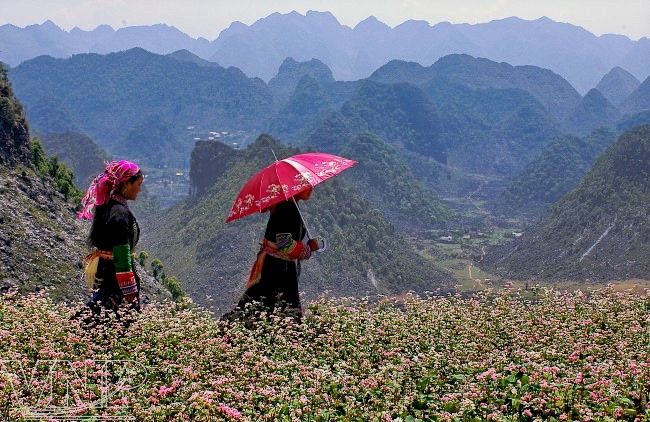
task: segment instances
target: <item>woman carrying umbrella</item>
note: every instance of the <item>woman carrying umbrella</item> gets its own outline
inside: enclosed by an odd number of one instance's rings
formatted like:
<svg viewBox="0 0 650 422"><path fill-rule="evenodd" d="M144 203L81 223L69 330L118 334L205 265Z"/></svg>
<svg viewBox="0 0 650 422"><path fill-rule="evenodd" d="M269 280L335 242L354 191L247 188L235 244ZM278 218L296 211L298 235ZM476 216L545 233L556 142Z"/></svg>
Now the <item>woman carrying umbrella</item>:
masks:
<svg viewBox="0 0 650 422"><path fill-rule="evenodd" d="M325 242L313 239L305 225L297 201L309 199L314 186L338 174L342 171L354 165L356 161L324 153L312 152L297 155L276 161L255 174L244 186L239 193L232 207L226 222L232 221L253 213L269 211L270 215L260 249L250 274L244 293L238 303L238 308L243 311L249 304L256 303L260 304L267 310L272 311L280 309L293 317L299 323L302 315L298 286L301 260L309 259L313 251L321 251L325 249ZM236 311L223 316L229 320L239 313ZM306 234L308 241L303 242Z"/></svg>
<svg viewBox="0 0 650 422"><path fill-rule="evenodd" d="M310 188L294 196L296 201L286 200L268 208L270 214L261 247L254 264L245 290L238 304L238 308L245 309L247 304L256 303L260 304L271 313L277 309L284 311L299 323L302 315L298 284L300 269L300 261L310 258L312 252L318 250L319 246L318 241L312 238L303 243L306 232L297 204L298 200L308 200L313 192Z"/></svg>

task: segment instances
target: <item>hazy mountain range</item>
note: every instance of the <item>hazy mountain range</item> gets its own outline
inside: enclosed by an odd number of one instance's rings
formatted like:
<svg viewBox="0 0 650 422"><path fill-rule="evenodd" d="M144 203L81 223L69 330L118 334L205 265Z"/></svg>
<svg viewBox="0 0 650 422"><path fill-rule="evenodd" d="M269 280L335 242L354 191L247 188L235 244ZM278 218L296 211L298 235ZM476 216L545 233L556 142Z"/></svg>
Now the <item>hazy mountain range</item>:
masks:
<svg viewBox="0 0 650 422"><path fill-rule="evenodd" d="M75 28L67 33L50 21L21 28L11 25L0 26L0 60L11 66L41 55L63 58L82 53L104 54L139 47L158 54L167 54L180 50L187 50L206 61L215 62L224 67L236 67L250 77L260 77L267 82L276 75L281 64L288 56L299 62L317 59L329 66L336 80L356 80L368 77L378 68L393 59L415 62L427 67L445 55L459 53L517 65L533 65L548 69L562 76L582 95L596 86L604 74L616 66L625 69L638 80L645 80L650 74L650 39L645 38L635 41L621 35L596 36L580 27L543 18L529 21L513 17L476 25L443 23L433 24L419 20L410 20L392 28L371 16L352 28L341 24L331 13L310 11L305 16L295 12L285 14L275 13L249 26L235 21L214 40L195 39L165 24L117 29L102 25L91 31Z"/></svg>
<svg viewBox="0 0 650 422"><path fill-rule="evenodd" d="M449 292L469 260L480 260L486 269L503 277L533 279L546 275L560 279L596 280L650 277L645 266L638 263L648 246L647 195L647 125L650 121L650 76L640 81L628 67L617 64L603 70L586 91L576 89L568 79L547 67L501 62L467 54L446 54L425 65L412 60L389 58L366 77L347 81L335 75L335 66L315 57L301 60L285 55L268 80L247 76L241 69L201 57L186 47L162 55L138 47L108 54L84 53L67 58L35 57L2 72L4 87L15 86L2 92L2 169L8 181L0 206L5 230L11 239L0 250L7 283L30 285L59 258L53 255L41 262L18 257L24 253L37 255L50 244L68 242L62 232L79 232L70 222L74 207L61 200L60 177L68 177L56 159L46 160L37 143L30 141L27 126L42 139L45 149L73 167L80 185L110 156L136 160L147 169L147 188L189 168L189 190L169 208L159 210L146 194L136 204L143 230L142 247L165 262L165 273L178 277L184 287L198 302L224 309L236 298L255 252L265 217L260 215L227 225L223 222L231 201L245 179L272 159L271 150L283 157L309 148L355 158L361 164L319 188L305 210L313 229L333 242L327 253L306 264L304 289L310 298L328 289L339 295L400 294L408 290ZM47 226L45 240L22 252L23 232L36 233L39 223ZM519 242L494 248L493 241L516 226L525 230ZM274 15L253 25L291 18L333 20L330 14L312 13L305 17L296 14ZM459 239L459 247L448 249L437 244L441 234ZM29 209L27 230L13 215ZM69 258L63 275L79 270ZM577 253L584 254L579 267L572 266ZM81 255L78 246L69 245L70 255ZM491 239L464 241L482 233ZM49 197L63 205L46 208ZM610 263L614 271L601 270L602 262ZM170 27L139 27L143 31ZM533 266L537 253L544 261ZM627 237L635 244L623 246ZM566 254L573 262L560 261Z"/></svg>

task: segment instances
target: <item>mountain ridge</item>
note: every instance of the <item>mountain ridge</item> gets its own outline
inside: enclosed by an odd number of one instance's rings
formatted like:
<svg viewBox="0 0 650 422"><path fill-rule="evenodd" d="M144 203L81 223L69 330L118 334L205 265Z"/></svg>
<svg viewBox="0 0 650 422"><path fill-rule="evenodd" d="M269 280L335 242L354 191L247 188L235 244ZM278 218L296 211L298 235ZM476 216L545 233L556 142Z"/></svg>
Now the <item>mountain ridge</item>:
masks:
<svg viewBox="0 0 650 422"><path fill-rule="evenodd" d="M541 280L589 280L599 282L630 279L650 279L650 262L646 259L650 251L650 189L650 125L642 125L625 132L604 152L575 188L562 197L539 221L529 227L519 240L493 249L485 258L485 266L509 278Z"/></svg>
<svg viewBox="0 0 650 422"><path fill-rule="evenodd" d="M0 60L13 66L42 54L62 57L91 52L105 53L141 47L158 54L166 54L185 49L206 60L219 62L224 67L236 66L251 77L259 77L268 82L272 78L283 61L288 57L301 61L318 58L329 66L337 80L355 80L367 77L376 69L392 59L415 61L427 66L443 56L453 53L463 53L518 65L534 65L550 69L561 75L582 93L594 88L603 75L616 66L626 69L641 81L650 75L650 40L644 37L636 42L623 35L594 35L579 26L556 22L546 17L530 21L513 17L472 25L443 22L432 25L424 21L408 20L393 28L369 17L352 28L340 24L331 13L310 11L303 15L294 11L286 14L274 13L250 25L234 22L212 42L202 38L195 39L170 26L162 24L114 29L106 25L99 26L93 31L84 31L76 28L69 32L63 31L51 22L21 28L11 25L0 26ZM37 36L45 36L45 41L35 42Z"/></svg>

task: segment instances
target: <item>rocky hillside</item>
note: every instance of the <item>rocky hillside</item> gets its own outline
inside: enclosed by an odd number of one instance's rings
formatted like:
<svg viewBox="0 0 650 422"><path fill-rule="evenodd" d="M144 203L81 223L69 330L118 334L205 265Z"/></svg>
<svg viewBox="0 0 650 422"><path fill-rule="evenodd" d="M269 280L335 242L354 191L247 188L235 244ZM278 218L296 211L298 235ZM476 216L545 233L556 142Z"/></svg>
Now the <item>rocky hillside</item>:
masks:
<svg viewBox="0 0 650 422"><path fill-rule="evenodd" d="M4 167L0 168L0 249L0 287L5 290L15 288L23 292L51 288L53 298L81 299L88 294L82 279L81 259L84 255L85 238L83 225L74 219L74 207L64 199L63 195L53 190L46 180L42 180L30 169L18 170Z"/></svg>
<svg viewBox="0 0 650 422"><path fill-rule="evenodd" d="M593 167L575 188L558 201L540 221L528 229L518 241L491 251L484 261L495 271L507 277L518 279L577 280L604 281L634 279L650 279L650 219L650 125L642 125L627 131L600 156Z"/></svg>

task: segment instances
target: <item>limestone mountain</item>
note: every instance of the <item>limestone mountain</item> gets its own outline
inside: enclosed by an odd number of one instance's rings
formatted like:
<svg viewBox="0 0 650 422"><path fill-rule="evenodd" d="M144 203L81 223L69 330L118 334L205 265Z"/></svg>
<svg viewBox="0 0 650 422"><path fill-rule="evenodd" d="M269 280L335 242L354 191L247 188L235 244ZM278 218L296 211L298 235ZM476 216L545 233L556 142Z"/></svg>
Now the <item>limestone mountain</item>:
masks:
<svg viewBox="0 0 650 422"><path fill-rule="evenodd" d="M268 165L274 158L273 153L279 158L295 154L298 150L288 148L269 136L262 135L246 149L229 155L218 142L200 144L202 153L195 157L211 156L217 174L214 183L191 201L180 203L169 209L149 227L144 236L147 249L164 260L167 273L179 277L186 291L199 302L219 313L227 312L241 294L259 245L267 218L267 214L255 214L227 224L225 220L236 195L251 175ZM400 233L353 187L349 174L344 173L317 186L311 199L300 205L307 224L313 236L327 238L329 245L327 250L302 263L300 288L309 299L326 292L343 296L358 296L442 289L447 292L453 285L450 275L436 268L433 262L424 258L407 244ZM209 151L211 144L216 148L214 154Z"/></svg>
<svg viewBox="0 0 650 422"><path fill-rule="evenodd" d="M305 62L298 62L291 58L287 58L281 65L276 75L268 81L268 85L276 99L281 104L289 98L294 92L300 80L307 76L311 76L322 88L335 82L330 69L323 63L319 60L315 59Z"/></svg>
<svg viewBox="0 0 650 422"><path fill-rule="evenodd" d="M11 66L16 66L23 62L34 58L43 55L59 58L67 58L75 54L94 53L103 54L122 51L138 47L159 54L166 54L183 49L190 50L202 57L208 56L209 41L201 38L195 39L173 27L162 24L146 26L131 26L115 30L108 25L100 25L93 30L87 31L76 27L69 31L65 31L48 19L42 25L30 25L23 28L19 28L13 25L0 25L0 49L2 53L2 59Z"/></svg>
<svg viewBox="0 0 650 422"><path fill-rule="evenodd" d="M600 92L616 107L620 106L627 97L640 85L640 81L627 71L620 67L616 66L605 75L596 86L595 88Z"/></svg>
<svg viewBox="0 0 650 422"><path fill-rule="evenodd" d="M56 59L49 57L41 57L24 62L10 71L10 75L16 94L28 109L43 99L53 97L76 119L84 133L89 134L107 153L114 154L112 148L117 141L123 139L149 115L156 115L180 128L195 126L206 132L216 129L232 132L239 130L258 132L264 125L273 107L273 97L265 83L258 79L248 79L239 69L202 66L194 63L154 54L141 49L134 49L106 55L90 54L80 54L67 59ZM185 160L189 160L189 151ZM183 142L185 138L177 140Z"/></svg>
<svg viewBox="0 0 650 422"><path fill-rule="evenodd" d="M523 236L516 241L488 253L485 262L491 269L507 277L522 280L586 280L603 282L613 280L650 279L650 262L647 258L650 253L650 190L650 125L642 125L625 132L598 159L592 168L574 189L561 198L544 217L525 231Z"/></svg>
<svg viewBox="0 0 650 422"><path fill-rule="evenodd" d="M423 87L427 91L440 91L446 84L461 85L474 90L499 89L517 89L530 93L556 118L562 118L578 105L581 99L580 94L561 76L547 69L534 66L513 66L507 63L499 63L483 58L476 58L466 54L452 54L440 58L430 66L420 70L416 64L396 61L378 69L368 79L380 82L409 82Z"/></svg>
<svg viewBox="0 0 650 422"><path fill-rule="evenodd" d="M345 116L340 111L336 110L327 114L320 123L321 124L311 132L304 142L304 145L309 149L336 154L340 154L341 151L357 133L351 120Z"/></svg>
<svg viewBox="0 0 650 422"><path fill-rule="evenodd" d="M507 177L518 173L524 165L534 158L551 139L561 133L561 125L545 108L540 102L529 93L518 89L504 88L473 89L464 85L443 79L435 79L424 89L432 97L441 116L444 143L447 147L448 163L467 173Z"/></svg>
<svg viewBox="0 0 650 422"><path fill-rule="evenodd" d="M369 131L379 135L390 142L401 144L407 149L433 158L443 163L447 162L446 149L441 137L442 127L438 111L434 104L421 89L408 83L382 84L367 79L358 88L350 100L341 108L341 113L349 119L357 132Z"/></svg>
<svg viewBox="0 0 650 422"><path fill-rule="evenodd" d="M399 229L406 232L417 232L425 228L444 227L453 215L450 209L443 204L436 194L414 175L409 167L400 157L394 147L379 137L369 132L365 132L355 137L341 152L343 156L360 162L348 171L359 192L365 197L377 208Z"/></svg>
<svg viewBox="0 0 650 422"><path fill-rule="evenodd" d="M493 206L503 214L508 215L519 213L530 214L534 219L546 213L549 207L576 186L593 165L598 156L610 145L614 142L617 136L616 132L606 129L600 129L593 132L588 136L581 138L571 135L562 135L555 138L545 146L541 153L522 170L520 174L513 178L506 186L499 198L493 198Z"/></svg>
<svg viewBox="0 0 650 422"><path fill-rule="evenodd" d="M22 28L11 25L0 26L0 60L14 66L43 54L64 59L74 54L91 53L105 54L139 47L158 54L167 54L184 49L203 59L238 68L249 76L270 80L287 57L300 61L318 59L332 69L335 79L348 81L366 78L374 71L393 59L416 62L426 66L449 54L466 54L515 65L532 65L550 69L567 80L582 94L594 87L608 71L617 66L625 69L641 81L650 75L650 38L634 41L625 36L612 34L597 36L578 26L557 22L545 17L534 20L525 20L513 17L473 25L444 22L433 24L420 20L408 20L392 28L370 15L353 28L340 24L331 13L310 11L304 15L294 12L283 14L275 13L248 25L235 21L214 40L194 39L170 26L162 25L127 27L116 30L104 24L88 32L75 27L67 33L50 21Z"/></svg>
<svg viewBox="0 0 650 422"><path fill-rule="evenodd" d="M300 80L297 85L293 94L286 101L280 109L270 121L268 129L265 133L271 133L277 138L290 143L304 139L313 128L328 114L336 108L330 100L326 92L317 80L308 75L304 75Z"/></svg>
<svg viewBox="0 0 650 422"><path fill-rule="evenodd" d="M197 141L192 152L190 166L190 185L189 200L192 201L196 200L204 194L226 171L232 163L236 162L235 157L239 157L242 153L220 142L206 141Z"/></svg>
<svg viewBox="0 0 650 422"><path fill-rule="evenodd" d="M84 188L91 182L93 177L104 170L104 162L110 161L111 157L104 151L88 136L80 133L70 132L62 133L48 133L39 137L46 151L50 155L54 155L74 171L74 182L79 188Z"/></svg>
<svg viewBox="0 0 650 422"><path fill-rule="evenodd" d="M372 72L393 59L416 62L426 66L449 54L460 53L516 65L532 65L550 69L570 82L581 93L585 93L596 85L603 75L615 66L622 66L641 80L648 76L648 61L650 46L647 37L635 42L621 35L596 36L577 26L553 21L546 17L528 21L513 17L476 25L441 23L431 25L424 21L410 20L391 28L372 18L368 18L352 28L340 24L330 12L309 12L303 16L293 12L282 15L276 13L260 20L249 26L238 22L222 32L214 44L217 50L213 57L223 65L239 67L247 74L269 80L286 57L301 61L317 58L331 68L336 80L356 80L368 77Z"/></svg>
<svg viewBox="0 0 650 422"><path fill-rule="evenodd" d="M621 105L621 110L629 114L634 114L645 111L650 110L650 77L648 77L625 99Z"/></svg>
<svg viewBox="0 0 650 422"><path fill-rule="evenodd" d="M166 56L182 62L191 62L196 64L200 66L204 66L209 67L218 68L222 67L218 63L205 60L189 51L185 49L181 49L172 53L166 55Z"/></svg>
<svg viewBox="0 0 650 422"><path fill-rule="evenodd" d="M148 168L188 168L188 158L194 145L194 140L189 136L184 136L179 126L165 116L155 113L142 113L125 135L114 143L111 148L114 156L126 157Z"/></svg>
<svg viewBox="0 0 650 422"><path fill-rule="evenodd" d="M59 98L52 96L44 96L29 106L27 113L29 120L32 133L37 135L47 133L82 132L82 127L77 119L65 106Z"/></svg>
<svg viewBox="0 0 650 422"><path fill-rule="evenodd" d="M634 127L639 125L650 124L650 109L635 114L628 117L624 117L617 125L617 131L623 132L628 130Z"/></svg>
<svg viewBox="0 0 650 422"><path fill-rule="evenodd" d="M602 93L596 89L591 89L583 98L580 104L565 118L564 123L565 127L569 129L570 133L583 136L595 129L599 127L615 127L617 122L622 118L622 113L605 98Z"/></svg>

